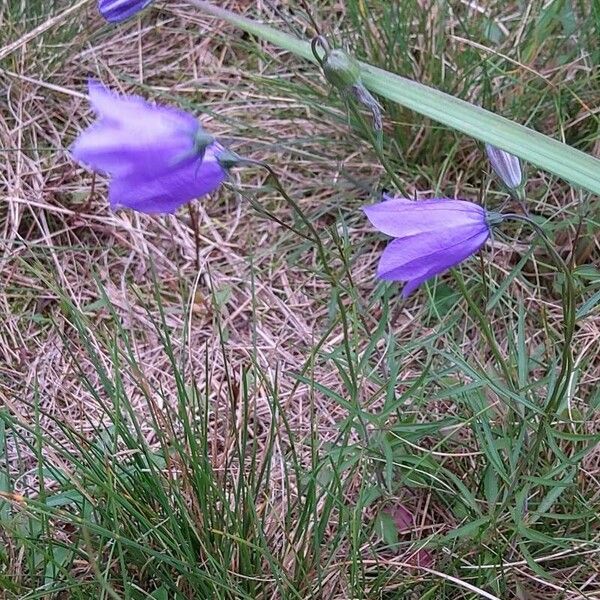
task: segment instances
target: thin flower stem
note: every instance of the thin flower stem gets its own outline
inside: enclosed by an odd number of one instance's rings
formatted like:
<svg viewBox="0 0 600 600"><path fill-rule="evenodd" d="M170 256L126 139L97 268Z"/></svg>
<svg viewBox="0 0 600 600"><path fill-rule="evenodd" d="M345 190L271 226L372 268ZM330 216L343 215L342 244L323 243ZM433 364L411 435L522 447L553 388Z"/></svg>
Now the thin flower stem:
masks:
<svg viewBox="0 0 600 600"><path fill-rule="evenodd" d="M238 164L250 164L264 168L267 172L276 189L287 202L309 231L310 236L304 236L315 244L320 261L335 291L335 299L338 306L343 333L343 342L347 360L347 364L351 380L355 389L357 388L357 376L353 364L353 356L349 341L350 337L350 330L346 314L346 310L339 292L340 286L339 278L331 268L321 239L318 232L313 224L306 216L298 204L286 191L273 168L265 162L251 159L240 158ZM367 447L369 444L369 434L366 422L360 412L360 406L356 405L356 415L362 427Z"/></svg>
<svg viewBox="0 0 600 600"><path fill-rule="evenodd" d="M339 292L340 284L339 279L331 268L321 239L317 230L294 199L290 197L282 185L276 173L271 166L260 161L252 161L257 165L265 169L268 173L277 190L293 209L310 232L322 265L329 278L334 289L335 299L338 309L343 332L343 342L347 360L347 365L354 390L358 387L357 376L353 364L353 357L350 345L350 330L346 314L346 308ZM355 414L362 428L366 446L370 447L370 436L367 425L361 413L361 408L357 400ZM385 482L380 469L375 469L375 474L381 487L385 490Z"/></svg>
<svg viewBox="0 0 600 600"><path fill-rule="evenodd" d="M312 240L316 244L319 257L328 275L332 278L332 282L337 286L338 282L337 279L329 267L325 252L319 235L313 224L307 219L302 210L294 199L289 196L280 182L276 173L270 165L261 161L243 158L238 161L242 164L249 164L261 167L267 171L272 182L277 190L289 204L310 232L311 236L302 236Z"/></svg>
<svg viewBox="0 0 600 600"><path fill-rule="evenodd" d="M482 279L484 290L485 300L487 305L489 301L489 292L488 279L485 267L485 263L483 255L483 252L479 251L479 257Z"/></svg>
<svg viewBox="0 0 600 600"><path fill-rule="evenodd" d="M564 284L565 292L562 297L563 312L564 334L561 370L558 376L556 384L546 406L546 413L550 414L556 410L569 385L569 374L573 362L571 348L576 322L575 297L572 272L566 263L558 253L542 228L529 217L516 214L504 214L503 218L524 222L531 226L540 238L552 256L556 265L564 273Z"/></svg>
<svg viewBox="0 0 600 600"><path fill-rule="evenodd" d="M289 196L281 184L277 175L270 165L263 163L257 163L267 171L276 188L292 208L311 233L312 239L316 246L321 263L331 282L335 288L339 288L339 281L336 275L330 267L321 239L315 227L305 215L295 200ZM336 290L336 301L338 305L342 319L342 325L344 332L344 342L348 360L348 367L350 371L352 381L356 381L356 376L352 362L351 350L349 346L349 329L345 313L345 308L340 296Z"/></svg>
<svg viewBox="0 0 600 600"><path fill-rule="evenodd" d="M511 190L510 194L513 199L518 203L525 216L529 217L529 212L527 200L525 193L522 187L517 190Z"/></svg>
<svg viewBox="0 0 600 600"><path fill-rule="evenodd" d="M528 452L528 458L519 464L500 510L504 509L526 468L531 464L537 464L538 456L544 437L544 431L558 409L563 398L568 392L573 364L573 359L571 345L573 339L576 322L575 294L572 273L569 267L558 253L542 228L528 216L516 214L504 214L503 218L525 223L532 227L552 256L558 269L564 273L564 291L562 297L564 339L561 357L561 367L551 394L547 401L535 435L532 448Z"/></svg>
<svg viewBox="0 0 600 600"><path fill-rule="evenodd" d="M288 224L262 206L253 198L242 190L238 189L236 191L245 199L249 202L249 203L256 211L259 214L267 217L289 231L307 241L312 242L313 238L300 231L296 228Z"/></svg>
<svg viewBox="0 0 600 600"><path fill-rule="evenodd" d="M576 265L576 255L577 249L582 233L584 221L586 217L585 212L580 212L577 226L573 240L569 260L570 269L574 269Z"/></svg>
<svg viewBox="0 0 600 600"><path fill-rule="evenodd" d="M482 332L487 341L493 355L495 359L501 367L504 376L513 391L519 391L515 383L513 376L508 367L499 349L494 335L488 320L485 315L476 304L466 287L462 278L458 273L453 272L454 278L458 285L469 307L474 314L478 322Z"/></svg>
<svg viewBox="0 0 600 600"><path fill-rule="evenodd" d="M347 103L351 112L360 122L365 129L365 130L369 132L370 141L379 161L390 178L392 182L397 189L404 197L408 197L407 193L402 183L394 171L378 143L376 135L373 134L372 129L366 122L363 116L350 99Z"/></svg>
<svg viewBox="0 0 600 600"><path fill-rule="evenodd" d="M200 253L199 234L198 213L191 203L188 204L188 209L194 235L195 249L195 261L196 271L199 272L200 268Z"/></svg>

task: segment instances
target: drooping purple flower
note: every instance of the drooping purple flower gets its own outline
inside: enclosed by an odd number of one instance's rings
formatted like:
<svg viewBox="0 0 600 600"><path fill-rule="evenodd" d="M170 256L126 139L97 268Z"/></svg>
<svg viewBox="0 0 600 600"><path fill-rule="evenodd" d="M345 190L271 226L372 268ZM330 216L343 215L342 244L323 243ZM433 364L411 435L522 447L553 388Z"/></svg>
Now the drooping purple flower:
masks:
<svg viewBox="0 0 600 600"><path fill-rule="evenodd" d="M153 105L136 96L120 96L111 92L98 82L90 81L89 86L90 101L100 119L80 135L71 149L73 157L93 170L112 177L109 192L111 208L122 206L146 213L169 213L186 203L216 189L228 176L224 158L230 158L231 154L204 131L193 116L177 109Z"/></svg>
<svg viewBox="0 0 600 600"><path fill-rule="evenodd" d="M380 231L395 238L385 249L380 259L378 267L378 275L381 279L406 282L402 294L405 298L423 282L459 263L479 250L490 236L490 215L481 207L468 201L439 198L417 202L404 198L395 198L386 196L386 201L362 208L371 222Z"/></svg>
<svg viewBox="0 0 600 600"><path fill-rule="evenodd" d="M109 22L114 23L123 21L131 17L143 9L150 4L153 0L99 0L98 5L99 11L104 18Z"/></svg>
<svg viewBox="0 0 600 600"><path fill-rule="evenodd" d="M489 144L485 144L486 152L492 168L504 184L510 189L515 190L521 187L523 183L523 175L519 158L507 152Z"/></svg>

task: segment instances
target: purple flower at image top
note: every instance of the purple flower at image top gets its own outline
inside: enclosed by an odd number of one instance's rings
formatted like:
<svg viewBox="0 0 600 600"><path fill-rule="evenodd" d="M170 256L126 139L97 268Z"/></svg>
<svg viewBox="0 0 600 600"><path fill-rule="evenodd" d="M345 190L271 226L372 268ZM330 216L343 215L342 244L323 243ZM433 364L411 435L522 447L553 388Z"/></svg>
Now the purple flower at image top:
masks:
<svg viewBox="0 0 600 600"><path fill-rule="evenodd" d="M485 144L486 153L493 169L504 184L510 189L517 190L523 183L523 175L519 158L507 152L489 144Z"/></svg>
<svg viewBox="0 0 600 600"><path fill-rule="evenodd" d="M100 118L78 137L71 149L74 158L94 171L111 176L109 199L112 208L127 207L144 213L170 213L189 201L214 191L227 177L232 154L203 131L197 120L190 114L176 109L154 105L137 96L120 96L111 92L98 82L89 81L89 100Z"/></svg>
<svg viewBox="0 0 600 600"><path fill-rule="evenodd" d="M378 276L385 280L406 282L402 294L405 298L422 283L454 266L478 251L490 236L490 220L496 221L497 215L490 215L481 207L468 201L439 198L416 202L408 199L385 196L384 202L362 208L370 221L378 230L394 238L383 252L378 265Z"/></svg>
<svg viewBox="0 0 600 600"><path fill-rule="evenodd" d="M121 22L133 16L150 4L153 0L99 0L98 5L99 11L106 21L113 23Z"/></svg>

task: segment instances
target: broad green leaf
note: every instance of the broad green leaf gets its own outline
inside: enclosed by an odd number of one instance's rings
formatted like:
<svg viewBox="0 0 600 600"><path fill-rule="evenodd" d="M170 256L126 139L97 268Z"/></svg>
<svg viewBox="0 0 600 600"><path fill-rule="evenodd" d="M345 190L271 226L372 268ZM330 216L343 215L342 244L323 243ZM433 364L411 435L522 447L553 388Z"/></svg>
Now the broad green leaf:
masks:
<svg viewBox="0 0 600 600"><path fill-rule="evenodd" d="M475 105L433 88L368 64L360 62L363 83L369 90L456 130L484 142L492 144L595 194L600 194L600 160L554 139ZM227 21L243 30L307 60L315 62L309 43L296 37L214 5L204 0L188 0L192 4L207 13Z"/></svg>

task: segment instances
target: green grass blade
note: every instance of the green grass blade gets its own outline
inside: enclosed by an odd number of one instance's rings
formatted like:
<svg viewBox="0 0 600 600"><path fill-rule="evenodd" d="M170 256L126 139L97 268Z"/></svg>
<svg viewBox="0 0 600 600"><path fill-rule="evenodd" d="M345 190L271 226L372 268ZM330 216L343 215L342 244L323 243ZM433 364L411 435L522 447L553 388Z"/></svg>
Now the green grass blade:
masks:
<svg viewBox="0 0 600 600"><path fill-rule="evenodd" d="M538 132L477 106L438 90L365 63L360 63L363 82L371 91L474 138L492 144L513 154L528 162L557 175L572 183L600 195L600 160ZM273 28L216 6L204 0L190 0L191 4L246 31L310 61L315 62L309 43Z"/></svg>

